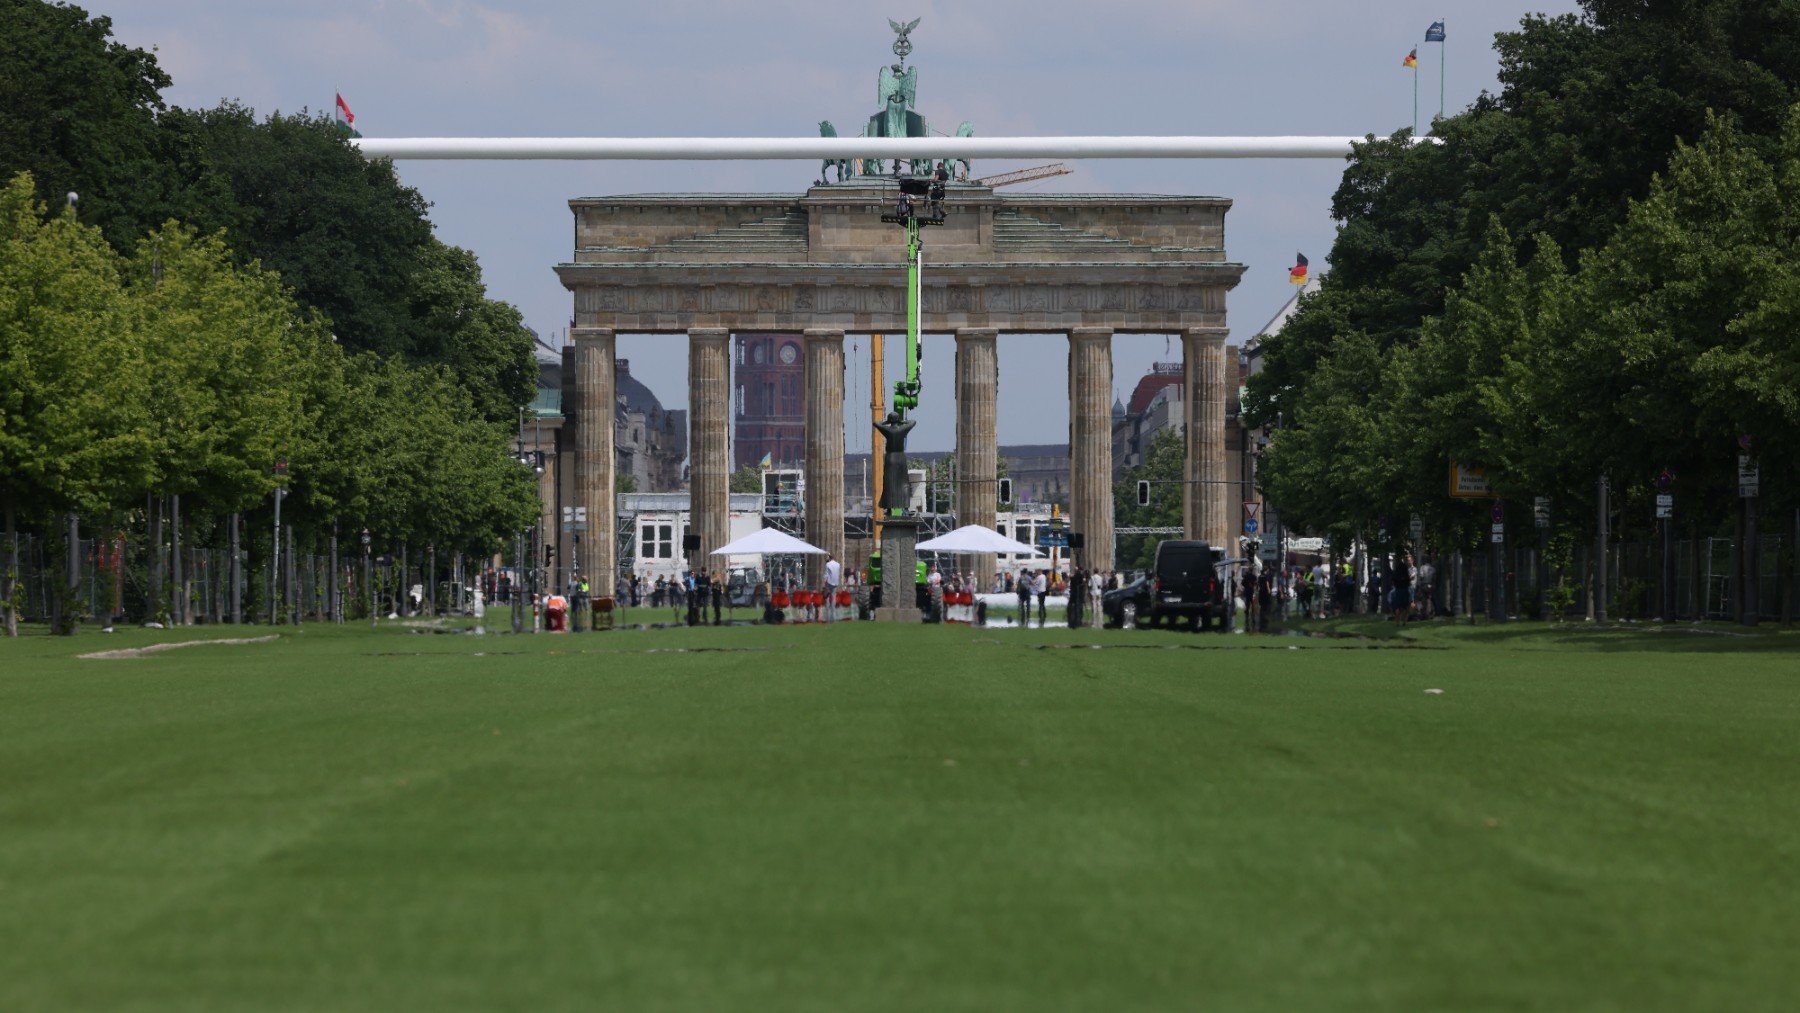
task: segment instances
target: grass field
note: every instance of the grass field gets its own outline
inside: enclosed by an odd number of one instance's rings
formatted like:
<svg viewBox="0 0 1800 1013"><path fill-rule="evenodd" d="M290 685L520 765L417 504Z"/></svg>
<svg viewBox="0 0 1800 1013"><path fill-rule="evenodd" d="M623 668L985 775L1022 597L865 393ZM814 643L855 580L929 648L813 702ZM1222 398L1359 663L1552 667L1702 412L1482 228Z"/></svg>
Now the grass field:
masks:
<svg viewBox="0 0 1800 1013"><path fill-rule="evenodd" d="M259 645L192 647L130 660L80 660L82 652L265 631L161 631L0 642L0 1009L547 1009L1792 1010L1800 999L1800 635L1422 627L1402 635L1371 623L1379 639L857 626L634 631L578 636L461 636L311 627Z"/></svg>

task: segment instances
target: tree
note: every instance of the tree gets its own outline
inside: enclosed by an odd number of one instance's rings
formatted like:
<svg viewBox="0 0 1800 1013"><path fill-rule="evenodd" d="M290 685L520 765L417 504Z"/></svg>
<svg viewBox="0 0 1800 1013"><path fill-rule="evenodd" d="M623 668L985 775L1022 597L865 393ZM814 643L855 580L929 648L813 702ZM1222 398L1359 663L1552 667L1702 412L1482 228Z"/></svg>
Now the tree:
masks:
<svg viewBox="0 0 1800 1013"><path fill-rule="evenodd" d="M478 411L491 421L502 422L514 417L518 408L533 398L538 373L534 353L535 338L514 306L487 298L478 262L471 252L432 240L424 248L418 273L413 280L412 311L417 336L411 352L414 359L445 364L471 396Z"/></svg>
<svg viewBox="0 0 1800 1013"><path fill-rule="evenodd" d="M429 205L417 191L400 183L390 160L363 158L325 116L275 114L260 122L248 107L226 102L215 109L171 114L204 140L209 159L231 190L236 213L226 225L233 247L278 272L300 301L325 313L340 343L350 350L367 350L389 355L417 353L422 335L415 314L415 277L433 240L426 215Z"/></svg>
<svg viewBox="0 0 1800 1013"><path fill-rule="evenodd" d="M763 494L762 469L756 465L745 465L731 474L728 483L728 492L733 493L753 493L759 495Z"/></svg>
<svg viewBox="0 0 1800 1013"><path fill-rule="evenodd" d="M1171 428L1159 431L1154 435L1140 465L1127 470L1124 479L1114 486L1114 515L1116 526L1180 527L1184 524L1182 490L1185 473L1185 441L1180 430ZM1120 537L1115 563L1119 569L1145 568L1152 564L1158 535L1131 535ZM1138 481L1151 481L1151 503L1140 508L1137 499Z"/></svg>
<svg viewBox="0 0 1800 1013"><path fill-rule="evenodd" d="M151 473L148 438L143 424L146 390L136 329L123 292L117 258L97 228L81 225L68 209L45 221L43 205L33 200L30 175L20 172L0 193L0 497L5 518L8 559L0 594L7 602L7 630L16 634L14 536L22 519L58 531L52 519L74 511L99 512L140 487Z"/></svg>
<svg viewBox="0 0 1800 1013"><path fill-rule="evenodd" d="M1694 143L1707 128L1709 109L1732 124L1747 148L1766 156L1774 150L1788 108L1800 95L1800 7L1749 0L1584 0L1584 16L1526 17L1517 31L1496 36L1502 90L1433 125L1436 144L1411 144L1406 132L1356 145L1331 209L1341 228L1320 290L1266 347L1264 372L1252 380L1246 408L1252 424L1267 425L1305 382L1335 336L1355 329L1373 338L1380 349L1415 341L1425 319L1441 312L1445 298L1479 257L1491 218L1525 241L1517 249L1528 260L1540 235L1554 242L1572 268L1583 250L1598 248L1620 226L1632 201L1644 197L1680 142Z"/></svg>
<svg viewBox="0 0 1800 1013"><path fill-rule="evenodd" d="M149 428L154 438L152 487L164 493L202 497L221 513L244 509L272 491L271 464L292 454L303 429L304 364L329 341L317 321L303 315L277 276L255 266L239 267L220 235L202 236L172 221L141 242L128 268L142 342Z"/></svg>
<svg viewBox="0 0 1800 1013"><path fill-rule="evenodd" d="M0 0L0 141L0 165L32 173L38 199L60 207L66 192L80 193L80 219L98 225L113 248L123 250L169 217L195 222L230 197L211 173L204 151L191 134L168 123L161 92L171 84L153 54L113 41L110 18L90 16L79 7L31 0Z"/></svg>

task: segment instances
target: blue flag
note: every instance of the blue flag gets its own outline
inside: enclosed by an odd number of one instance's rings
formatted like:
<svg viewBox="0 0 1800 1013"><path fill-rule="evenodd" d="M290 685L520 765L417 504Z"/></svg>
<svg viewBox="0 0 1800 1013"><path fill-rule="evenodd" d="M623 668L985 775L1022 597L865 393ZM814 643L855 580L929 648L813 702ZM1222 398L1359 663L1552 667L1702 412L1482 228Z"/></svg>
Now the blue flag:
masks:
<svg viewBox="0 0 1800 1013"><path fill-rule="evenodd" d="M1432 23L1428 29L1424 39L1427 42L1445 42L1445 22L1441 20Z"/></svg>

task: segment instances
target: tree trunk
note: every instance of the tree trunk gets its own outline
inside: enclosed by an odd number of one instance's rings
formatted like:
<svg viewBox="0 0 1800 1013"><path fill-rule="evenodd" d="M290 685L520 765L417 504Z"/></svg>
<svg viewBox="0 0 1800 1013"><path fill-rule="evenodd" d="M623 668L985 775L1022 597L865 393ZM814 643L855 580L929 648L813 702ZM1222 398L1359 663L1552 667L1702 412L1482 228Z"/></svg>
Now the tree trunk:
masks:
<svg viewBox="0 0 1800 1013"><path fill-rule="evenodd" d="M145 622L160 621L163 609L164 556L162 546L163 528L162 503L157 497L151 496L147 498L147 543L149 579L146 594Z"/></svg>
<svg viewBox="0 0 1800 1013"><path fill-rule="evenodd" d="M79 520L76 512L70 511L67 515L67 565L65 578L61 585L61 607L58 615L57 632L62 635L72 636L79 632L79 611L77 598L80 589L81 565Z"/></svg>
<svg viewBox="0 0 1800 1013"><path fill-rule="evenodd" d="M19 618L18 597L22 587L19 577L19 540L17 528L16 505L13 494L9 492L5 498L4 510L5 536L7 556L4 570L0 572L0 599L4 599L4 621L5 635L10 638L18 637Z"/></svg>
<svg viewBox="0 0 1800 1013"><path fill-rule="evenodd" d="M169 508L171 547L171 592L170 613L171 625L185 625L187 618L187 602L184 591L184 571L181 546L181 523L179 494L171 494L169 498Z"/></svg>
<svg viewBox="0 0 1800 1013"><path fill-rule="evenodd" d="M230 556L228 563L229 574L228 581L228 604L229 622L234 625L241 625L243 620L242 609L242 563L240 543L241 521L241 514L234 512L228 516L228 549Z"/></svg>
<svg viewBox="0 0 1800 1013"><path fill-rule="evenodd" d="M288 560L286 581L288 621L292 625L299 626L302 613L302 605L300 599L300 580L299 571L296 566L295 541L292 523L284 527L285 537L284 557Z"/></svg>

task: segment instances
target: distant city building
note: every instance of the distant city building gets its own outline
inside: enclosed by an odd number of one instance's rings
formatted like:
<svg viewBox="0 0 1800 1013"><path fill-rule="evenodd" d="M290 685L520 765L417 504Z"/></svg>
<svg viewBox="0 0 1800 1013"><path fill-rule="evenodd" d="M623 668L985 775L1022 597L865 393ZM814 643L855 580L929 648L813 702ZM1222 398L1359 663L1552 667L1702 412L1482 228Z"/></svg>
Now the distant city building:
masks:
<svg viewBox="0 0 1800 1013"><path fill-rule="evenodd" d="M805 430L803 388L805 369L803 339L799 334L743 333L734 335L735 384L733 394L733 470L759 465L767 455L771 467L802 466L805 458Z"/></svg>
<svg viewBox="0 0 1800 1013"><path fill-rule="evenodd" d="M638 492L669 492L681 490L685 483L688 430L686 410L665 410L656 396L647 386L630 374L628 360L615 360L615 470L620 481L627 478ZM563 382L561 361L540 353L538 387L532 408L533 426L527 438L536 448L546 437L553 442L561 427Z"/></svg>
<svg viewBox="0 0 1800 1013"><path fill-rule="evenodd" d="M630 374L628 360L618 358L615 369L615 393L618 403L615 444L618 474L632 476L636 491L648 493L679 491L685 483L684 464L687 457L688 424L686 410L666 410L649 388Z"/></svg>
<svg viewBox="0 0 1800 1013"><path fill-rule="evenodd" d="M1165 430L1181 433L1183 426L1183 368L1181 363L1156 363L1139 379L1127 403L1115 403L1113 418L1113 460L1115 481L1121 479L1128 469L1141 466L1156 435Z"/></svg>

